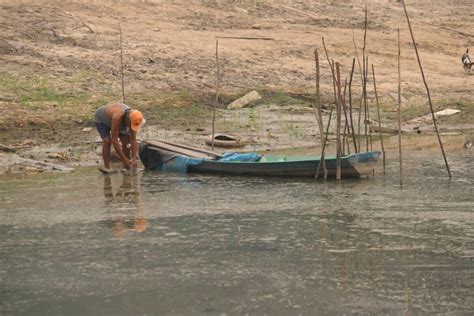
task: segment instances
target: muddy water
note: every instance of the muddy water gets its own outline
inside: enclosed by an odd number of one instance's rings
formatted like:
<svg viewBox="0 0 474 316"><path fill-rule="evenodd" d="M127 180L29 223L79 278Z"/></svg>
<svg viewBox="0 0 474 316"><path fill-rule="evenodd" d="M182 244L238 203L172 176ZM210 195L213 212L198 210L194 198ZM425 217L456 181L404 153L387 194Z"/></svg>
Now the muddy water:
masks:
<svg viewBox="0 0 474 316"><path fill-rule="evenodd" d="M299 180L179 175L145 172L135 176L118 174L107 177L92 169L84 169L69 175L50 174L19 178L3 177L0 183L0 314L69 315L262 314L273 315L355 313L427 313L431 312L473 314L474 310L474 179L472 155L450 157L455 179L448 181L441 160L430 162L430 157L413 157L405 165L405 186L400 190L397 176L383 176L379 171L373 179L319 182ZM397 175L397 165L392 162L386 173Z"/></svg>

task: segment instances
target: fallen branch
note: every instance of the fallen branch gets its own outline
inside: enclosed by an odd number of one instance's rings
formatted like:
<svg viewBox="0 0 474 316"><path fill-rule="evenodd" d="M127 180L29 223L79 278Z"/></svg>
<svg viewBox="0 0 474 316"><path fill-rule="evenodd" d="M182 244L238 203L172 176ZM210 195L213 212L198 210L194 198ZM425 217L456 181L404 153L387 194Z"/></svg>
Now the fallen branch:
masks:
<svg viewBox="0 0 474 316"><path fill-rule="evenodd" d="M428 25L442 29L444 29L452 32L457 33L464 36L474 37L474 35L472 34L467 33L453 29L446 27L437 25L422 21L417 21L417 22Z"/></svg>
<svg viewBox="0 0 474 316"><path fill-rule="evenodd" d="M2 144L0 144L0 151L7 152L14 152L18 149L32 148L30 147L32 146L10 146Z"/></svg>
<svg viewBox="0 0 474 316"><path fill-rule="evenodd" d="M54 170L64 172L70 172L74 171L74 168L69 167L61 165L45 162L31 159L27 158L19 157L17 158L19 163L29 165L35 167L39 167L45 170L49 170L54 171Z"/></svg>
<svg viewBox="0 0 474 316"><path fill-rule="evenodd" d="M394 134L398 134L399 130L400 129L394 128L380 127L376 125L370 125L370 128L373 132L378 133ZM402 130L401 132L403 133L404 131Z"/></svg>
<svg viewBox="0 0 474 316"><path fill-rule="evenodd" d="M274 38L266 37L246 37L228 36L217 36L216 39L236 39L253 40L261 40L272 41L276 40Z"/></svg>
<svg viewBox="0 0 474 316"><path fill-rule="evenodd" d="M317 16L310 13L306 12L290 7L284 5L280 5L278 6L289 11L291 11L295 13L316 19L320 19Z"/></svg>
<svg viewBox="0 0 474 316"><path fill-rule="evenodd" d="M80 23L81 21L81 25L77 27L73 28L73 30L80 29L78 28L86 27L91 33L95 33L95 32L91 27L81 20Z"/></svg>

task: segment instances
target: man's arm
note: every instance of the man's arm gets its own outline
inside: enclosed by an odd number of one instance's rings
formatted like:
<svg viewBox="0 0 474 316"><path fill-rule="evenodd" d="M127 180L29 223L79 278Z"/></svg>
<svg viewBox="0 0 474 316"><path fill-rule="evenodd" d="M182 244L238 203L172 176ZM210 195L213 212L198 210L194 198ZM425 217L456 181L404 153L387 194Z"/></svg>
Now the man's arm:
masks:
<svg viewBox="0 0 474 316"><path fill-rule="evenodd" d="M129 160L123 152L119 140L119 130L122 118L123 113L120 112L122 111L118 111L113 114L112 118L111 131L111 140L114 148L119 157L122 161L125 167L129 168L131 164Z"/></svg>
<svg viewBox="0 0 474 316"><path fill-rule="evenodd" d="M136 132L132 131L130 133L131 155L131 164L133 168L136 168L137 166L138 152L138 145L136 137Z"/></svg>

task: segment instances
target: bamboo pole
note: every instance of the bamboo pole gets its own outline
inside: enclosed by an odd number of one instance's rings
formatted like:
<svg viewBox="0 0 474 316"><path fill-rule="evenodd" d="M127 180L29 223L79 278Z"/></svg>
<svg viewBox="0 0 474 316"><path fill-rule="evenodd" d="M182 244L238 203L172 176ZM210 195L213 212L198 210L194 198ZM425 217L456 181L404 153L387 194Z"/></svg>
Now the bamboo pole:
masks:
<svg viewBox="0 0 474 316"><path fill-rule="evenodd" d="M354 29L352 29L353 37L353 43L356 56L358 64L361 83L361 96L359 100L358 122L358 128L357 126L358 134L357 132L358 151L356 152L359 152L361 148L361 114L362 110L363 92L363 80L364 82L362 68L359 56L357 45L355 39Z"/></svg>
<svg viewBox="0 0 474 316"><path fill-rule="evenodd" d="M366 62L366 57L365 53L366 49L367 27L368 23L368 14L367 5L365 5L365 13L364 34L363 47L362 51L363 63L363 85L362 89L363 91L364 113L364 133L366 140L366 151L370 150L369 149L369 146L367 126L367 110L368 112L367 103L367 73L366 71L367 67Z"/></svg>
<svg viewBox="0 0 474 316"><path fill-rule="evenodd" d="M329 57L327 49L325 44L324 37L322 37L322 42L324 50L326 55L327 61L330 67L333 81L333 90L335 103L337 108L338 99L337 88L337 81L335 73L335 70L334 61L331 61Z"/></svg>
<svg viewBox="0 0 474 316"><path fill-rule="evenodd" d="M363 64L364 68L364 83L362 88L363 92L362 93L363 97L362 99L364 103L364 126L365 146L365 150L369 152L369 132L367 128L368 118L368 113L367 94L367 59L365 59Z"/></svg>
<svg viewBox="0 0 474 316"><path fill-rule="evenodd" d="M366 123L368 126L368 135L370 144L370 148L371 152L373 150L372 131L370 124L371 120L370 119L370 113L369 104L367 101L367 119ZM368 82L369 68L368 55L366 58L366 74L367 78L366 83ZM366 89L366 93L367 95L367 91Z"/></svg>
<svg viewBox="0 0 474 316"><path fill-rule="evenodd" d="M376 77L373 63L372 65L373 83L377 109L378 127L379 125L380 137L381 147L383 162L383 172L385 175L386 167L385 161L386 159L384 145L383 140L383 136L381 124L381 119L379 102L377 90L376 81Z"/></svg>
<svg viewBox="0 0 474 316"><path fill-rule="evenodd" d="M332 107L329 115L328 122L324 139L324 143L322 149L322 156L324 156L327 142L330 125L333 111L334 110ZM319 176L321 166L321 162L318 166L316 174L318 174ZM324 175L324 179L327 179L327 171Z"/></svg>
<svg viewBox="0 0 474 316"><path fill-rule="evenodd" d="M120 54L121 72L121 80L122 98L122 103L125 103L125 99L124 84L124 74L123 55L123 47L122 42L123 44L122 35L122 31L120 23L119 25L120 43Z"/></svg>
<svg viewBox="0 0 474 316"><path fill-rule="evenodd" d="M334 84L336 81L336 79L334 65L333 61L332 64L328 54L325 43L324 38L323 36L322 38L322 42L323 46L326 56L328 63L330 67ZM336 85L333 85L334 89L334 94L336 98L337 96L335 86Z"/></svg>
<svg viewBox="0 0 474 316"><path fill-rule="evenodd" d="M220 81L219 68L218 49L218 39L216 39L216 54L215 52L216 58L216 93L214 106L213 110L212 129L212 140L211 142L212 146L211 147L213 151L214 149L214 144L215 128L216 108L218 103L219 93L219 87Z"/></svg>
<svg viewBox="0 0 474 316"><path fill-rule="evenodd" d="M344 122L343 138L343 142L342 140L343 145L342 149L342 153L346 154L345 147L347 137L349 129L349 121L347 113L346 97L347 87L348 86L347 81L347 77L344 82L344 86L342 98L342 107L344 115L345 123ZM350 154L350 150L348 146L348 151Z"/></svg>
<svg viewBox="0 0 474 316"><path fill-rule="evenodd" d="M359 99L359 103L358 120L358 138L357 136L358 142L358 147L359 153L362 149L362 141L361 124L362 108L363 102L363 98L361 94L361 98Z"/></svg>
<svg viewBox="0 0 474 316"><path fill-rule="evenodd" d="M403 184L403 171L402 154L401 133L401 69L400 58L401 54L400 41L400 31L401 30L397 29L398 37L398 110L397 108L398 115L398 134L399 156L399 170L400 178L399 183L401 188Z"/></svg>
<svg viewBox="0 0 474 316"><path fill-rule="evenodd" d="M355 154L356 153L358 152L357 148L357 144L355 136L354 125L353 117L352 98L352 81L354 72L355 62L355 58L353 58L353 60L350 77L349 86L349 108L350 120L350 124L352 132L352 136L353 140Z"/></svg>
<svg viewBox="0 0 474 316"><path fill-rule="evenodd" d="M426 90L433 121L433 123L436 133L437 137L443 157L449 177L450 178L452 177L446 156L442 142L439 133L437 125L431 98L430 92L425 76L421 62L416 43L409 18L406 8L404 0L401 0L404 10L408 25L413 44L415 51L418 63L423 80Z"/></svg>
<svg viewBox="0 0 474 316"><path fill-rule="evenodd" d="M341 163L340 165L341 147L340 131L341 125L341 109L342 97L341 93L340 72L340 66L338 62L336 64L336 75L337 91L338 97L336 101L336 142L337 146L336 151L336 180L340 180L341 178Z"/></svg>
<svg viewBox="0 0 474 316"><path fill-rule="evenodd" d="M319 54L317 49L315 49L314 52L315 63L316 79L316 94L317 114L317 118L319 130L321 141L321 153L320 162L322 163L324 174L324 178L327 179L327 168L325 160L324 153L323 149L325 141L324 128L323 126L322 113L320 95L320 71L319 58ZM317 179L319 175L319 172L316 172L315 177ZM319 170L319 164L318 167Z"/></svg>

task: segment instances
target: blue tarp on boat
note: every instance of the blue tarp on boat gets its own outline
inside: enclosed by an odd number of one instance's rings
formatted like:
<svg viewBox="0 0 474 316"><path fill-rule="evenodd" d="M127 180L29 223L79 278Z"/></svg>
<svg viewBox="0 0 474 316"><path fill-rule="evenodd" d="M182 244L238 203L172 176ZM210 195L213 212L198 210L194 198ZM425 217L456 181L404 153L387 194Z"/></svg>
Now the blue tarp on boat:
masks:
<svg viewBox="0 0 474 316"><path fill-rule="evenodd" d="M184 156L178 155L170 158L162 163L161 168L162 172L169 172L186 173L189 166L202 164L203 159L199 158L192 158ZM229 152L223 154L221 158L216 161L223 162L255 162L260 160L261 156L255 153L239 153Z"/></svg>
<svg viewBox="0 0 474 316"><path fill-rule="evenodd" d="M261 156L255 153L243 153L227 152L222 155L222 157L217 161L224 162L256 162L260 160Z"/></svg>
<svg viewBox="0 0 474 316"><path fill-rule="evenodd" d="M163 172L167 172L186 173L189 166L194 165L199 165L202 163L203 159L197 158L193 158L182 156L177 156L165 162L161 165L161 169Z"/></svg>

